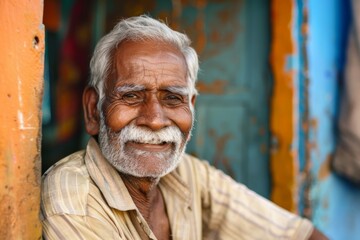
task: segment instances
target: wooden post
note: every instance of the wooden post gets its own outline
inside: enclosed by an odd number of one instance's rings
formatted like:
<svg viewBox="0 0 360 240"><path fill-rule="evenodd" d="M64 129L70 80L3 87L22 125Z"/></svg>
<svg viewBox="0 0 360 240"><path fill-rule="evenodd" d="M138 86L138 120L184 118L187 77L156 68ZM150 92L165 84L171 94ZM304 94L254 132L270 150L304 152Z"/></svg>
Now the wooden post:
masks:
<svg viewBox="0 0 360 240"><path fill-rule="evenodd" d="M39 219L40 193L40 177L41 171L40 152L41 130L41 106L43 90L44 46L44 27L42 23L43 5L43 0L13 0L0 2L0 101L1 105L0 118L0 211L0 239L41 239L41 225Z"/></svg>
<svg viewBox="0 0 360 240"><path fill-rule="evenodd" d="M273 71L274 80L272 101L271 106L270 129L272 133L272 147L270 157L271 172L273 185L272 187L271 200L284 208L294 212L297 212L297 202L298 186L296 180L298 172L298 150L295 144L297 136L296 128L297 124L297 96L296 73L293 68L291 60L296 58L296 44L293 38L293 27L295 4L293 0L273 0L271 9L272 11L272 37L271 64Z"/></svg>

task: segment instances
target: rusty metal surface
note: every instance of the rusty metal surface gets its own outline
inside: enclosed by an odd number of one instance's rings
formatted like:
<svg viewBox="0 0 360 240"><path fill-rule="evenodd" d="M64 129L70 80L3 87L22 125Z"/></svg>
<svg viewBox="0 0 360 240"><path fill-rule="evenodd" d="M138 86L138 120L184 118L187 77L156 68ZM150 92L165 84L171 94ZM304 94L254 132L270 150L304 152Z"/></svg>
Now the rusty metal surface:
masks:
<svg viewBox="0 0 360 240"><path fill-rule="evenodd" d="M44 43L44 31L42 23L42 1L38 0L29 1L25 0L0 1L0 50L1 54L0 61L1 76L0 81L0 100L2 107L0 115L0 209L1 214L0 223L0 239L41 239L41 226L39 221L40 187L40 150L41 128L41 109Z"/></svg>

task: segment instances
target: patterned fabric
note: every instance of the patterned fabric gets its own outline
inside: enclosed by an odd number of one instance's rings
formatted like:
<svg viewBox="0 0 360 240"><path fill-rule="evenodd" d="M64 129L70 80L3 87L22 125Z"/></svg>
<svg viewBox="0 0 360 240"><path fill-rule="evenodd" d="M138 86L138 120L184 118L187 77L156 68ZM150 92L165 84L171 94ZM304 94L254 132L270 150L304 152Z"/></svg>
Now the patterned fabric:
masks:
<svg viewBox="0 0 360 240"><path fill-rule="evenodd" d="M188 155L184 155L182 161L176 170L160 179L159 186L164 198L171 227L172 239L307 239L314 228L310 222L284 210L246 188L212 167L206 161L201 161ZM119 174L102 155L100 150L95 140L91 138L85 151L75 153L60 161L48 170L43 176L41 210L41 217L43 225L43 238L48 239L157 239L135 205Z"/></svg>

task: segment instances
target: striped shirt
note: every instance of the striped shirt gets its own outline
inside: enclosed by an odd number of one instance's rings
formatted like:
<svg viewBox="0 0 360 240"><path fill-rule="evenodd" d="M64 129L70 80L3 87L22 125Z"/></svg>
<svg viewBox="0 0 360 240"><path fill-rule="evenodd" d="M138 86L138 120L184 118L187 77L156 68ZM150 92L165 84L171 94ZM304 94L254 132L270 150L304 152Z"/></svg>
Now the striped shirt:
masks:
<svg viewBox="0 0 360 240"><path fill-rule="evenodd" d="M308 239L313 229L312 224L307 220L301 218L278 207L212 167L206 161L202 161L185 154L176 170L161 178L159 186L163 195L171 228L172 240L195 239ZM75 153L58 162L47 171L43 177L41 204L41 218L43 226L43 238L48 239L156 239L153 233L134 203L119 174L103 156L95 140L91 138L85 151Z"/></svg>

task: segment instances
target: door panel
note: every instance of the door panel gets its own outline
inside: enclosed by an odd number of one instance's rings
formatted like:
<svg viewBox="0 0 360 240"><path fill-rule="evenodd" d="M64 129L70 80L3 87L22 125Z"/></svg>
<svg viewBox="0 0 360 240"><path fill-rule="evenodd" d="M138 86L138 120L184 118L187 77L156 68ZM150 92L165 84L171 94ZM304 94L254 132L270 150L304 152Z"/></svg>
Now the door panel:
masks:
<svg viewBox="0 0 360 240"><path fill-rule="evenodd" d="M196 114L197 123L194 132L193 139L191 143L193 148L189 147L190 148L188 152L210 161L213 165L224 170L232 177L241 182L246 181L247 177L246 171L241 168L247 168L245 151L239 151L245 144L245 142L247 131L244 131L246 121L245 116L246 116L244 107L240 105L232 103L225 104L221 103L209 104L203 103L198 105L198 110Z"/></svg>

